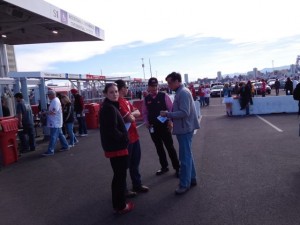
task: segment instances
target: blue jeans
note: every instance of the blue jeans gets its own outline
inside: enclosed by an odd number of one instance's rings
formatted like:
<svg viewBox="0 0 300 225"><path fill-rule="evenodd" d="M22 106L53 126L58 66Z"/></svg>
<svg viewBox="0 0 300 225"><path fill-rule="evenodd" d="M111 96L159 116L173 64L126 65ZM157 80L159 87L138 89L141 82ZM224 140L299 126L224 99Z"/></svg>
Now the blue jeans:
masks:
<svg viewBox="0 0 300 225"><path fill-rule="evenodd" d="M61 128L50 128L50 141L48 147L48 153L54 153L55 148L57 140L58 138L61 144L63 149L68 149L69 147L68 143L65 137L62 132Z"/></svg>
<svg viewBox="0 0 300 225"><path fill-rule="evenodd" d="M87 129L85 117L77 117L78 124L79 134L87 134Z"/></svg>
<svg viewBox="0 0 300 225"><path fill-rule="evenodd" d="M139 166L141 158L141 152L140 143L138 139L137 141L128 145L128 166L132 183L133 188L139 188L141 185L141 176L139 172Z"/></svg>
<svg viewBox="0 0 300 225"><path fill-rule="evenodd" d="M179 145L179 150L180 170L180 187L187 188L189 188L192 180L196 180L196 172L195 170L193 157L191 149L192 143L193 132L189 132L191 133L182 134L178 134L176 135Z"/></svg>
<svg viewBox="0 0 300 225"><path fill-rule="evenodd" d="M72 145L76 144L74 143L77 142L77 139L74 134L73 130L73 126L74 126L73 122L69 122L71 123L66 123L65 126L68 134L70 138L70 143L68 144Z"/></svg>
<svg viewBox="0 0 300 225"><path fill-rule="evenodd" d="M206 97L202 96L200 98L200 106L205 106L205 98Z"/></svg>

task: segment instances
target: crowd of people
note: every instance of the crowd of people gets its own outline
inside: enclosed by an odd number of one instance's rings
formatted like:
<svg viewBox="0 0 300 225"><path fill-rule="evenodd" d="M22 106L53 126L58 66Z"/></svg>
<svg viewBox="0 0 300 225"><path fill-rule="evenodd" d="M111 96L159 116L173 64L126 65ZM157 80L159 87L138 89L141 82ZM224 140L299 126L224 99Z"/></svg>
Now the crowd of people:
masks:
<svg viewBox="0 0 300 225"><path fill-rule="evenodd" d="M232 110L233 98L234 100L233 94L235 94L235 98L239 99L240 110L245 110L247 115L249 115L249 106L253 104L253 97L258 93L263 97L266 97L266 93L270 94L270 87L267 91L267 84L266 80L262 79L259 82L260 86L259 88L259 92L256 91L258 90L254 87L254 83L250 81L246 81L236 82L235 84L231 83L224 83L222 92L223 102L225 104L225 108L227 116L232 116ZM195 101L198 100L200 103L200 107L209 106L210 99L211 89L209 84L200 84L197 92L192 83L188 87ZM285 82L283 89L284 89L286 95L292 95L296 87L299 82L296 78L292 79L288 77ZM274 83L274 87L276 96L279 96L279 91L281 87L280 81L277 78Z"/></svg>
<svg viewBox="0 0 300 225"><path fill-rule="evenodd" d="M181 74L174 72L165 77L170 91L175 92L174 102L167 93L159 90L158 79L150 78L148 82L147 92L143 93L143 103L141 112L126 99L129 90L125 81L119 79L113 83L107 83L103 91L105 98L101 105L99 117L100 138L105 157L109 158L113 174L111 187L112 197L112 206L116 214L128 213L134 209L134 203L125 199L134 197L141 193L146 193L150 190L142 181L142 176L139 169L141 160L142 150L136 123L136 119L142 115L146 127L156 150L160 167L155 173L158 177L170 171L168 160L170 161L174 172L174 177L179 178L179 184L175 191L176 196L184 194L197 183L196 171L192 151L192 141L195 130L200 128L194 101L199 100L201 107L209 106L210 86L201 84L197 94L193 85L185 87L182 82ZM61 144L61 151L67 151L79 142L74 131L75 118L78 122L78 136L88 136L85 118L83 98L76 89L71 89L73 101L66 95L60 95L49 89L47 93L50 103L46 111L41 112L41 115L46 117L46 124L50 131L50 137L47 150L42 156L54 156L57 142ZM16 115L19 120L19 137L21 144L21 152L35 151L36 147L33 116L21 93L16 93ZM241 110L246 110L246 114L249 114L249 105L254 104L252 99L254 92L253 85L249 82L240 82L233 86L228 83L224 83L223 94L223 102L226 106L226 116L232 116L233 92L238 96ZM287 95L291 95L294 89L292 81L288 78L286 82L285 90ZM261 95L265 98L266 88L266 82L262 79ZM179 147L178 152L175 148L172 135L176 136ZM131 179L131 188L126 184L127 170ZM278 84L278 79L275 83L276 95Z"/></svg>
<svg viewBox="0 0 300 225"><path fill-rule="evenodd" d="M144 121L157 151L159 161L161 168L156 171L156 175L160 176L168 172L169 169L166 150L171 161L173 169L175 170L175 177L179 177L179 183L178 187L175 191L175 195L181 195L185 193L192 187L197 185L196 174L191 146L194 130L199 129L199 123L195 108L194 101L192 94L182 83L181 74L174 72L165 77L170 89L176 92L175 98L173 104L168 95L163 92L158 91L158 82L156 78L149 78L147 94L145 94L142 112L132 106L124 97L128 90L125 82L121 80L111 83L106 84L104 90L105 99L101 107L99 119L100 133L100 137L105 156L110 159L111 166L113 171L113 176L111 188L112 192L112 206L116 214L122 214L130 212L134 207L134 202L126 202L126 197L133 197L138 193L145 193L149 191L148 187L142 184L139 169L141 154L141 148L135 122L136 118L142 113ZM132 182L132 190L129 192L127 187L126 180L127 168L129 172ZM179 158L173 144L172 133L176 135L179 146Z"/></svg>

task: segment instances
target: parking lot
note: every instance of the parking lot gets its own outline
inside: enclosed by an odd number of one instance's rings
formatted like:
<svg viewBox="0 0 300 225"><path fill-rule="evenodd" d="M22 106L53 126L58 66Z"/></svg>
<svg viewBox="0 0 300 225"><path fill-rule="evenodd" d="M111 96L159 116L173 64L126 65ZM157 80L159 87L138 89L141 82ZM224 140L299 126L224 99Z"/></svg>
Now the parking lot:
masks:
<svg viewBox="0 0 300 225"><path fill-rule="evenodd" d="M167 224L180 225L218 225L222 224L235 225L300 225L300 178L299 119L296 114L281 114L230 117L225 116L225 107L219 98L211 98L211 105L201 109L201 128L195 135L193 141L193 150L198 179L198 185L182 196L175 196L174 191L178 183L172 170L163 176L156 176L155 172L159 167L158 158L150 136L144 126L139 127L139 131L142 150L142 159L140 167L143 183L151 188L148 194L141 194L133 199L136 206L134 211L126 215L116 217L112 214L110 185L112 174L109 162L103 155L97 130L90 130L89 136L80 138L78 145L67 152L58 153L52 157L46 158L40 157L48 143L41 143L37 151L25 154L18 162L5 168L0 171L0 212L1 224L8 225L24 224L37 225L124 225L128 224L145 225L163 225ZM177 141L174 136L175 145L178 149Z"/></svg>

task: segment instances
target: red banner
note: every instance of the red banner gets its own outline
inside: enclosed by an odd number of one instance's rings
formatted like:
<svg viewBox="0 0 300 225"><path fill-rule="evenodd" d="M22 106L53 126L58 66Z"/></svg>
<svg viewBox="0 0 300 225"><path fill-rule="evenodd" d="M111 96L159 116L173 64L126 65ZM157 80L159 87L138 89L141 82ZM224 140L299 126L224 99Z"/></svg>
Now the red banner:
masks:
<svg viewBox="0 0 300 225"><path fill-rule="evenodd" d="M99 75L94 75L86 74L86 79L93 80L104 80L107 78L105 76Z"/></svg>

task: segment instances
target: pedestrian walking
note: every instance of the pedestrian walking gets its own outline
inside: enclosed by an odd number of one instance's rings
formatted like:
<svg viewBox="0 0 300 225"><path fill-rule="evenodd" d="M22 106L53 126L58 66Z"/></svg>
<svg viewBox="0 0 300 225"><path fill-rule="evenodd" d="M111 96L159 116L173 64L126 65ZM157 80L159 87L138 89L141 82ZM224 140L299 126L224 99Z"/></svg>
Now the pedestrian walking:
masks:
<svg viewBox="0 0 300 225"><path fill-rule="evenodd" d="M16 93L14 96L16 100L17 104L16 105L16 117L18 118L19 122L18 126L20 130L18 133L19 138L21 143L21 151L19 152L24 153L30 151L35 151L36 144L35 140L34 125L33 117L31 107L29 104L25 104L22 93Z"/></svg>
<svg viewBox="0 0 300 225"><path fill-rule="evenodd" d="M50 156L54 155L57 141L58 138L62 146L61 151L65 151L69 150L69 146L67 141L65 137L62 132L63 119L61 102L60 101L56 96L56 92L52 90L49 90L47 94L50 101L50 105L49 106L48 111L42 113L47 115L47 127L49 127L50 131L50 141L48 146L48 150L43 154L41 155L46 156Z"/></svg>
<svg viewBox="0 0 300 225"><path fill-rule="evenodd" d="M71 92L74 98L74 111L76 115L76 118L78 122L78 128L79 136L83 137L86 136L87 136L87 128L85 116L84 109L84 102L83 97L79 94L77 89L71 89Z"/></svg>
<svg viewBox="0 0 300 225"><path fill-rule="evenodd" d="M63 122L64 124L69 137L69 146L72 147L77 143L79 142L76 137L73 131L74 123L74 110L71 102L68 96L64 95L61 97L61 101L63 106Z"/></svg>

